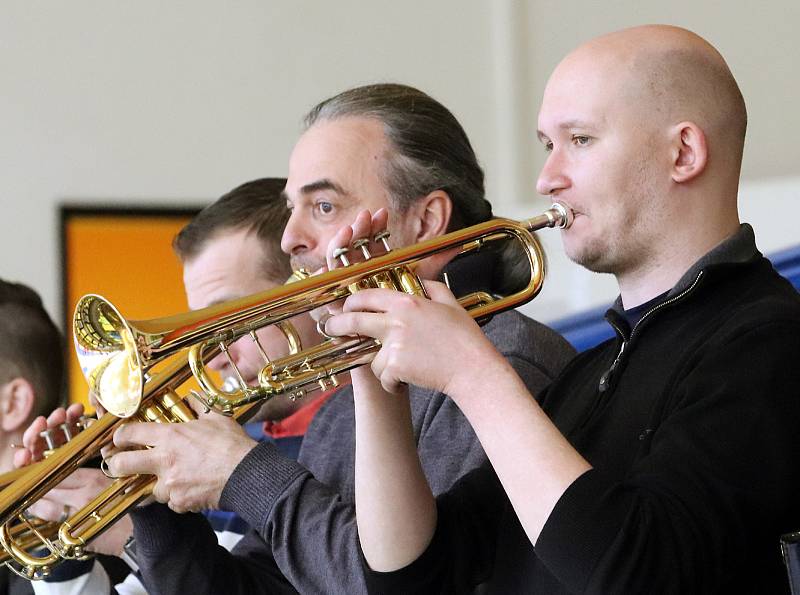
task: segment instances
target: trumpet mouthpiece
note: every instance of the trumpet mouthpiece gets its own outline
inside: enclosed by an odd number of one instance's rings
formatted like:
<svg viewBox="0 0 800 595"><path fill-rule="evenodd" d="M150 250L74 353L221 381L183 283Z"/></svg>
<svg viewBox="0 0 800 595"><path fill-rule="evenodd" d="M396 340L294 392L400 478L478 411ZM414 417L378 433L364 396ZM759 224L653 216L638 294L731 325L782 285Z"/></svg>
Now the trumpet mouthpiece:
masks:
<svg viewBox="0 0 800 595"><path fill-rule="evenodd" d="M553 227L563 229L569 228L573 221L573 213L570 208L560 203L554 203L551 207L551 211L556 211L555 218Z"/></svg>

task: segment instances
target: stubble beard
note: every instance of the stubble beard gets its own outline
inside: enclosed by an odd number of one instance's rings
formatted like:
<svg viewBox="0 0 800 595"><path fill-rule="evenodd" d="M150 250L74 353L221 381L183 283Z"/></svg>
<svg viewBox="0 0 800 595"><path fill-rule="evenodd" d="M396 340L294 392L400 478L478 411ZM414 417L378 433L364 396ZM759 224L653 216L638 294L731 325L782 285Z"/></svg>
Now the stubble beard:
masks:
<svg viewBox="0 0 800 595"><path fill-rule="evenodd" d="M602 233L606 235L587 238L577 249L567 253L569 259L592 272L619 276L627 274L647 262L652 251L651 239L645 231L648 227L647 214L643 214L640 209L631 209L616 222L611 222ZM643 193L639 201L648 201L647 194Z"/></svg>
<svg viewBox="0 0 800 595"><path fill-rule="evenodd" d="M313 273L324 267L328 266L326 260L310 255L304 255L300 256L292 256L290 259L290 264L293 271L296 271L300 269L304 269L310 273Z"/></svg>
<svg viewBox="0 0 800 595"><path fill-rule="evenodd" d="M656 211L659 207L658 192L653 182L655 171L647 157L646 149L638 161L632 165L628 173L626 183L622 185L618 200L625 200L628 204L615 220L608 221L600 236L589 237L573 254L566 254L571 260L592 272L619 275L624 275L646 263L652 251L652 238L647 230L655 230L653 218L657 219Z"/></svg>
<svg viewBox="0 0 800 595"><path fill-rule="evenodd" d="M567 253L568 258L573 262L594 273L607 273L611 272L604 256L608 255L608 250L599 245L601 242L594 241L587 245L583 246L580 251Z"/></svg>

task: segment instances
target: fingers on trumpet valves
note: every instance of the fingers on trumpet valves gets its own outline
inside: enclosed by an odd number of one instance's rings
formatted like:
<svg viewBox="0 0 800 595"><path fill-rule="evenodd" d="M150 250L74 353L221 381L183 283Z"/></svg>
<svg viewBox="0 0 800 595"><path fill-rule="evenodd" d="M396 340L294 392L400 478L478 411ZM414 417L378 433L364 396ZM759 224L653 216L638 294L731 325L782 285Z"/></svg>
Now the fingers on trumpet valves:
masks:
<svg viewBox="0 0 800 595"><path fill-rule="evenodd" d="M34 459L49 455L56 449L73 439L76 435L88 426L90 418L83 414L83 404L73 404L66 408L57 408L46 418L42 416L36 419L26 431L23 440L22 446L30 450Z"/></svg>
<svg viewBox="0 0 800 595"><path fill-rule="evenodd" d="M386 228L388 223L388 212L384 209L380 209L373 215L367 210L361 211L351 225L342 228L331 240L328 247L328 262L329 268L335 268L352 264L373 258L376 255L391 251L389 240L390 235Z"/></svg>
<svg viewBox="0 0 800 595"><path fill-rule="evenodd" d="M39 437L44 440L46 446L45 451L46 455L51 453L71 440L88 425L88 422L78 420L77 422L66 421L53 427L49 427L39 433ZM82 416L81 420L86 417Z"/></svg>

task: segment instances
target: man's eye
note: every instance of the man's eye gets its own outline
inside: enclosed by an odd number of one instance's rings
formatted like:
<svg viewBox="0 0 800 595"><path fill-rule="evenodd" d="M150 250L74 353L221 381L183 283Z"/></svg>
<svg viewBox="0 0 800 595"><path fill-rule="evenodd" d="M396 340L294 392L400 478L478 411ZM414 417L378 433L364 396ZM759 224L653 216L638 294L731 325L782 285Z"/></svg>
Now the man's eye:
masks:
<svg viewBox="0 0 800 595"><path fill-rule="evenodd" d="M334 208L332 203L322 201L318 202L316 206L320 213L325 214L330 214Z"/></svg>
<svg viewBox="0 0 800 595"><path fill-rule="evenodd" d="M590 141L590 137L585 135L574 135L572 138L573 144L580 146L584 146L588 145Z"/></svg>
<svg viewBox="0 0 800 595"><path fill-rule="evenodd" d="M544 148L545 152L549 153L552 152L553 148L553 144L552 141L548 141L544 143Z"/></svg>

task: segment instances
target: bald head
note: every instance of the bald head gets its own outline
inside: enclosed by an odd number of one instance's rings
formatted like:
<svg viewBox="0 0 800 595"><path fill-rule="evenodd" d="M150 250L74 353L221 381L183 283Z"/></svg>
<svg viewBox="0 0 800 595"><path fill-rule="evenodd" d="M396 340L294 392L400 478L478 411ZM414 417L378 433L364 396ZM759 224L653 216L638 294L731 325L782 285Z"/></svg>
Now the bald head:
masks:
<svg viewBox="0 0 800 595"><path fill-rule="evenodd" d="M616 274L622 289L631 287L630 279L646 279L657 270L662 280L657 285L665 290L698 258L738 228L737 194L747 116L740 91L723 58L709 43L687 30L664 26L647 26L630 29L597 38L576 49L559 64L547 84L539 116L539 137L550 153L537 183L538 190L573 208L576 218L570 230L562 235L568 256L591 270Z"/></svg>
<svg viewBox="0 0 800 595"><path fill-rule="evenodd" d="M661 25L649 25L624 30L599 37L580 47L567 57L559 68L590 59L596 68L613 70L620 77L618 90L630 110L638 114L643 121L669 125L685 121L695 122L703 131L709 141L711 161L725 156L729 165L736 164L735 173L738 178L747 122L746 108L741 92L725 60L717 50L700 36L681 28Z"/></svg>

